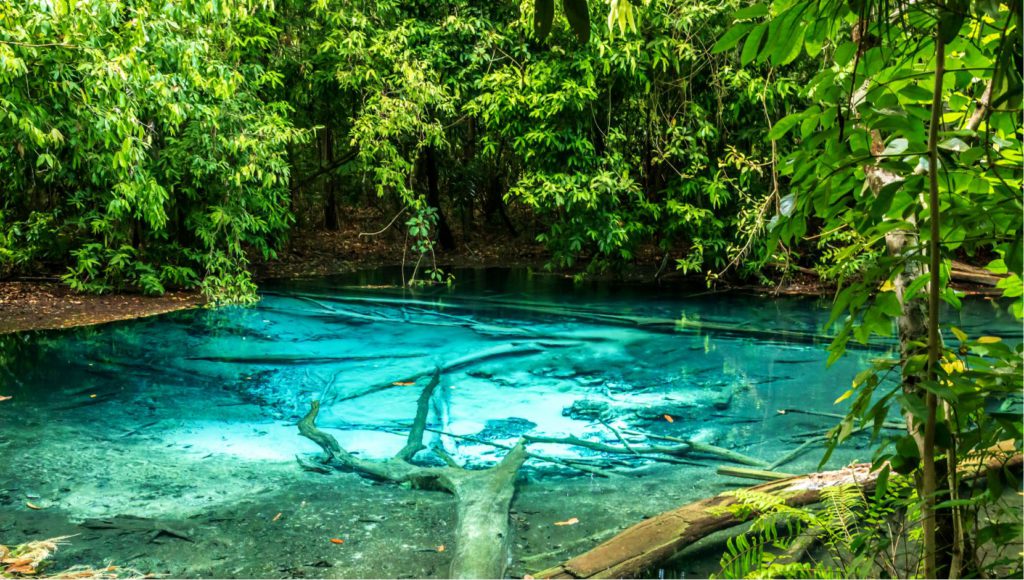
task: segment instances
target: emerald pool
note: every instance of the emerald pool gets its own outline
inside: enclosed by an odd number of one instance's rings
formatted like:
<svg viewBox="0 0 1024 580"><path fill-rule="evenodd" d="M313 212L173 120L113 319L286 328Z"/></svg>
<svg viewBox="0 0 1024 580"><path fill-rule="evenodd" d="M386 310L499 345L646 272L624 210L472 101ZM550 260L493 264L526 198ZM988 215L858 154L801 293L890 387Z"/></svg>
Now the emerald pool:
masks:
<svg viewBox="0 0 1024 580"><path fill-rule="evenodd" d="M702 443L770 463L837 423L835 418L785 410L842 413L833 402L872 360L894 356L892 343L879 342L856 349L826 369L828 301L602 283L574 285L568 280L520 269L456 270L453 288L401 289L399 270L385 269L339 277L266 283L258 306L181 311L151 318L62 331L23 333L4 337L0 354L0 395L13 397L0 405L0 544L71 534L56 566L111 563L175 577L426 577L446 575L455 516L450 496L367 479L355 473L318 473L302 469L294 457L320 450L294 427L315 399L322 404L319 425L360 458L385 459L402 448L421 390L436 367L444 370L430 405L426 442L470 468L491 465L522 436L581 439L618 447L621 436L638 445L644 435ZM513 507L510 575L521 576L590 548L621 529L666 509L747 483L715 473L723 458L697 452L661 461L558 443L531 443L530 450L556 461L532 459L525 465ZM970 335L993 334L1020 341L1021 328L996 301L971 299L951 318ZM696 549L678 559L671 575L703 575L713 569L716 551ZM866 435L856 435L831 457L830 466L870 459ZM817 468L823 449L814 447L778 469L799 474ZM580 520L573 526L552 525L569 518Z"/></svg>

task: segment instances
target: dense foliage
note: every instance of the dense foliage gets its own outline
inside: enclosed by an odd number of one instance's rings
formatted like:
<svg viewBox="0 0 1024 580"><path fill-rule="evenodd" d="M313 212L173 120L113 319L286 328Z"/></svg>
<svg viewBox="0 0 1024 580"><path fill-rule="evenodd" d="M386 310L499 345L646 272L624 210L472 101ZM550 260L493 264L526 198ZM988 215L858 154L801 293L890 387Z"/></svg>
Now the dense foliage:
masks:
<svg viewBox="0 0 1024 580"><path fill-rule="evenodd" d="M0 149L0 263L4 270L31 268L40 261L67 262L66 280L75 288L97 292L128 287L159 293L167 286L202 285L213 296L232 298L250 294L246 265L250 251L271 257L289 226L287 145L300 141L304 133L292 126L288 104L268 98L268 90L281 83L281 74L260 61L262 52L276 38L259 5L246 2L111 2L105 1L3 3L0 7Z"/></svg>
<svg viewBox="0 0 1024 580"><path fill-rule="evenodd" d="M880 438L875 461L882 471L881 494L891 472L915 475L918 489L902 505L920 512L920 570L913 555L904 573L933 578L1020 574L1020 561L985 558L983 544L1004 545L1021 534L1020 517L994 518L990 514L1002 504L1004 474L992 472L986 489L962 485L958 466L990 455L994 447L1021 450L1022 347L1005 345L998 336L969 336L952 323L956 317L942 314L940 300L955 312L961 306L960 294L950 286L951 259L965 256L1004 276L999 284L1016 317L1021 318L1022 230L1021 25L1021 5L963 1L924 3L779 0L736 13L737 23L716 47L728 51L742 39L742 59L783 65L806 53L819 56L823 65L806 86L807 106L779 120L767 137L795 136L795 146L780 164L790 187L772 235L790 247L799 248L805 235L814 231L855 233L837 256L858 263L836 300L832 317L838 329L830 361L841 357L850 339L866 343L872 335L899 335L900 359L881 362L860 374L839 401L852 399L850 414L833 432L833 445L846 439L857 425L872 427L879 438L882 424L896 409L907 420L907 434L894 440ZM869 558L875 552L870 543L850 546ZM901 380L886 381L894 370Z"/></svg>
<svg viewBox="0 0 1024 580"><path fill-rule="evenodd" d="M558 17L543 40L534 25L534 3L424 2L198 2L167 3L127 0L118 2L35 2L2 8L0 32L1 140L14 146L0 153L3 172L0 263L7 274L67 264L66 280L77 288L99 292L130 287L157 293L167 286L203 285L213 295L239 299L251 291L245 269L248 259L273 257L296 216L303 227L338 227L339 207L379 197L396 211L406 207L411 251L421 255L458 245L454 234L501 222L511 235L522 228L549 245L553 264L591 271L630 264L641 254L652 264L711 274L741 266L745 273L758 272L760 261L742 259L780 202L775 147L761 137L797 101L801 68L784 73L767 66L742 66L736 54L711 54L711 47L728 26L736 3L666 0L618 5L621 25L609 28L595 18L586 44ZM528 222L514 224L505 205Z"/></svg>

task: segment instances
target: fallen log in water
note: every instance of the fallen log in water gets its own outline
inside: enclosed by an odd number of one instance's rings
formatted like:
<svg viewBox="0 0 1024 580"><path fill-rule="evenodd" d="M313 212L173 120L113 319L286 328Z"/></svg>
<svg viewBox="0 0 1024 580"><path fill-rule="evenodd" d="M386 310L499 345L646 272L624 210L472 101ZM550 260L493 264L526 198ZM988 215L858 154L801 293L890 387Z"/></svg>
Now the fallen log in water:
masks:
<svg viewBox="0 0 1024 580"><path fill-rule="evenodd" d="M604 453L628 455L672 463L680 463L678 458L694 453L711 455L723 460L761 467L767 466L766 462L723 448L686 439L656 435L635 431L624 430L623 432L633 435L640 435L651 439L672 441L679 444L670 446L654 445L640 445L628 443L620 432L606 423L601 422L612 431L623 445L617 446L595 441L586 440L574 435L559 437L536 435L524 435L523 439L528 443L556 444L580 447ZM700 465L694 462L684 462L690 464Z"/></svg>
<svg viewBox="0 0 1024 580"><path fill-rule="evenodd" d="M325 302L387 304L399 306L413 305L431 308L470 310L480 305L594 321L616 326L633 327L651 332L672 334L682 332L710 332L752 337L760 339L825 345L832 341L832 336L814 332L780 329L762 329L717 322L644 316L632 316L598 309L534 301L498 299L483 297L446 297L444 303L394 297L339 295L335 296L300 293L266 293L280 296ZM847 345L848 349L872 349L878 346L852 342Z"/></svg>
<svg viewBox="0 0 1024 580"><path fill-rule="evenodd" d="M584 465L582 461L569 459L560 459L537 453L528 451L526 457L559 465L604 478L612 477L616 473ZM500 449L510 450L514 447L465 435L459 435L427 427L423 430L440 435Z"/></svg>
<svg viewBox="0 0 1024 580"><path fill-rule="evenodd" d="M715 532L730 528L743 522L727 510L716 509L734 504L737 500L733 495L719 495L700 500L646 520L635 525L589 551L552 567L533 574L534 578L565 578L569 579L637 577L699 540ZM818 503L822 489L841 484L854 484L859 486L866 495L872 493L877 479L877 472L871 472L869 464L860 464L840 470L797 476L745 488L749 491L776 494L787 494L787 505L800 507ZM1011 443L996 446L976 462L964 462L957 468L965 480L983 476L990 470L1007 469L1019 469L1024 461L1024 457L1015 451Z"/></svg>
<svg viewBox="0 0 1024 580"><path fill-rule="evenodd" d="M321 355L269 354L255 354L244 356L189 356L184 360L189 360L235 364L271 365L277 366L286 365L304 365L331 364L351 362L374 362L383 360L427 357L427 353L386 354L367 356L343 356Z"/></svg>
<svg viewBox="0 0 1024 580"><path fill-rule="evenodd" d="M630 434L641 435L652 439L670 441L680 443L689 446L691 452L714 456L728 461L758 467L767 467L767 462L743 454L732 450L690 439L686 439L670 436L658 435L637 431L632 431L626 430L625 432Z"/></svg>
<svg viewBox="0 0 1024 580"><path fill-rule="evenodd" d="M397 318L359 312L354 310L335 307L325 303L329 301L337 303L365 302L381 303L391 306L406 308L412 305L431 306L438 308L444 305L415 300L383 299L362 299L348 300L344 297L336 296L322 296L304 293L286 293L266 291L262 294L297 300L311 304L328 314L344 318L376 323L403 323L428 326L465 328L488 336L511 336L530 337L536 334L527 329L482 323L467 317L458 317L436 310L420 309L421 312L449 319L444 321L405 317ZM276 309L263 306L268 309Z"/></svg>
<svg viewBox="0 0 1024 580"><path fill-rule="evenodd" d="M998 275L984 268L971 265L954 260L951 263L950 274L950 278L954 281L966 282L994 287L1006 276L1004 275Z"/></svg>
<svg viewBox="0 0 1024 580"><path fill-rule="evenodd" d="M525 356L546 352L552 348L561 348L579 346L584 343L573 341L535 341L526 343L515 342L498 346L480 351L455 359L444 364L440 368L440 372L445 373L464 368L479 363L503 358ZM343 397L338 397L335 401L343 401L358 398L373 393L414 382L432 373L434 369L426 369L400 379L380 383L366 387Z"/></svg>
<svg viewBox="0 0 1024 580"><path fill-rule="evenodd" d="M792 414L801 414L824 417L843 420L848 417L842 414L799 409L787 408L787 409L778 409L777 414L781 415ZM881 428L904 431L907 427L905 424L894 422L884 422Z"/></svg>
<svg viewBox="0 0 1024 580"><path fill-rule="evenodd" d="M764 481L776 481L794 477L798 477L796 475L766 470L742 468L731 466L719 466L715 471L720 475L724 475L742 478L759 480Z"/></svg>
<svg viewBox="0 0 1024 580"><path fill-rule="evenodd" d="M419 397L416 416L405 445L393 458L378 461L362 459L344 450L333 436L319 429L315 423L319 410L319 402L313 402L309 412L298 424L300 434L315 442L324 452L319 464L350 469L375 478L401 483L408 482L418 487L443 489L455 495L457 507L456 543L449 578L503 578L508 561L509 529L509 508L514 492L517 473L527 458L523 441L516 444L499 463L488 469L475 471L463 469L442 451L434 450L447 463L447 467L422 467L412 462L415 455L426 447L422 443L432 394L440 382L441 371L437 368L430 382ZM308 460L297 456L301 465Z"/></svg>

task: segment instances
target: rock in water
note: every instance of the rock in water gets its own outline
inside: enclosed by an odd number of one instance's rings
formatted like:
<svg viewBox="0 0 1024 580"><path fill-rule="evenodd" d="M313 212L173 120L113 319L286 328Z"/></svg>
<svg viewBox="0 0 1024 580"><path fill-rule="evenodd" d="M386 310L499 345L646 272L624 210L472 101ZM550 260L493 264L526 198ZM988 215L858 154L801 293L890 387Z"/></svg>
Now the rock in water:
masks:
<svg viewBox="0 0 1024 580"><path fill-rule="evenodd" d="M572 405L563 409L562 415L577 420L588 420L603 419L609 416L611 412L611 406L609 402L586 399L581 399L572 403Z"/></svg>
<svg viewBox="0 0 1024 580"><path fill-rule="evenodd" d="M484 429L479 432L475 437L489 441L496 440L517 438L537 427L537 423L518 417L511 417L504 419L498 419L488 420L485 424Z"/></svg>

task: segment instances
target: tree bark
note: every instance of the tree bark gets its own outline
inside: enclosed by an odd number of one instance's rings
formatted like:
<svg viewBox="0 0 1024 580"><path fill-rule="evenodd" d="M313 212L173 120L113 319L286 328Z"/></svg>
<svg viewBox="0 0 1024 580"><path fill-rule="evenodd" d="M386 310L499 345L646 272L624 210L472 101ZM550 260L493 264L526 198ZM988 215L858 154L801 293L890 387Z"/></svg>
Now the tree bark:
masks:
<svg viewBox="0 0 1024 580"><path fill-rule="evenodd" d="M721 509L737 503L734 496L719 495L700 500L641 522L585 553L553 567L533 574L537 578L605 578L638 577L693 543L715 532L739 525L743 521L730 512ZM836 471L798 476L746 488L750 491L775 494L782 493L791 494L786 504L797 507L818 503L822 488L847 483L854 483L863 487L868 494L874 487L877 477L868 464Z"/></svg>
<svg viewBox="0 0 1024 580"><path fill-rule="evenodd" d="M400 483L408 482L419 488L439 488L450 492L456 497L458 520L456 531L456 545L449 577L454 578L503 578L508 560L509 536L509 507L515 492L516 477L527 456L524 443L521 439L496 466L484 470L472 471L461 468L443 452L436 451L447 463L448 467L421 467L412 462L416 454L425 448L422 442L432 394L440 382L441 370L436 369L431 380L418 399L416 416L405 445L394 457L384 460L368 460L357 457L346 451L333 436L315 426L320 402L312 401L310 411L298 424L300 434L316 443L325 453L319 461L320 467L327 466L350 469L371 477ZM300 465L307 466L307 460L297 456Z"/></svg>
<svg viewBox="0 0 1024 580"><path fill-rule="evenodd" d="M325 229L336 232L339 228L337 205L334 178L329 174L324 181L324 195ZM322 156L322 167L329 167L333 165L334 159L334 145L333 134L328 126L323 129Z"/></svg>
<svg viewBox="0 0 1024 580"><path fill-rule="evenodd" d="M938 286L934 282L938 272L931 273L922 256L915 213L905 218L913 229L894 229L884 235L889 256L899 259L903 267L892 279L893 289L901 305L901 314L897 320L902 372L901 381L903 392L923 399L932 417L923 424L918 424L911 413L904 413L908 433L914 437L922 458L922 472L917 484L922 501L922 525L924 533L925 577L936 577L935 529L937 524L933 511L936 474L934 460L934 421L935 407L934 396L920 388L921 374L908 369L908 361L926 345L929 356L932 347L930 326L929 313L937 317L937 309L932 313L931 300L910 299L906 294L908 287L920 276L929 275L933 281L929 285L930 296L938 293ZM903 178L878 165L868 165L865 169L867 186L876 197L886 185L899 181ZM871 82L868 78L851 97L850 108L853 119L858 118L856 110L866 97ZM854 40L858 45L858 55L865 52L874 39L861 35L867 24L862 20L855 28ZM880 157L885 149L884 140L878 130L872 130L870 148L873 156ZM930 158L929 174L933 173L937 161ZM937 90L941 90L942 74L937 74ZM933 111L933 122L937 112Z"/></svg>
<svg viewBox="0 0 1024 580"><path fill-rule="evenodd" d="M940 204L938 188L938 135L941 123L943 102L942 98L945 54L945 44L942 39L941 24L937 23L934 32L936 66L928 138L928 173L929 189L928 204L930 237L928 242L929 276L927 364L927 379L931 384L937 381L940 355L942 348L939 327L940 277ZM932 578L951 577L950 572L954 570L953 562L957 561L958 543L953 532L953 519L947 509L940 520L936 513L937 493L940 481L944 481L949 474L945 468L945 463L937 463L935 459L935 439L939 408L938 396L929 390L924 396L927 410L921 451L922 465L922 521L925 555L925 577Z"/></svg>
<svg viewBox="0 0 1024 580"><path fill-rule="evenodd" d="M455 240L440 203L439 176L436 149L432 146L426 146L425 151L425 156L424 160L428 189L427 201L428 205L437 211L438 227L438 240L443 250L451 250L455 248Z"/></svg>
<svg viewBox="0 0 1024 580"><path fill-rule="evenodd" d="M527 457L524 445L519 444L496 466L481 472L465 471L454 487L458 521L455 534L458 540L450 573L451 578L503 578L507 566L510 541L508 514L515 490L514 483L519 469Z"/></svg>

